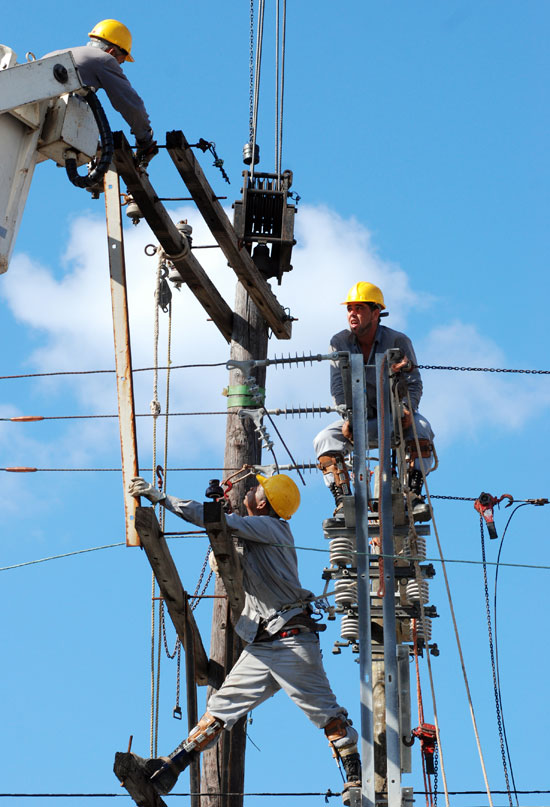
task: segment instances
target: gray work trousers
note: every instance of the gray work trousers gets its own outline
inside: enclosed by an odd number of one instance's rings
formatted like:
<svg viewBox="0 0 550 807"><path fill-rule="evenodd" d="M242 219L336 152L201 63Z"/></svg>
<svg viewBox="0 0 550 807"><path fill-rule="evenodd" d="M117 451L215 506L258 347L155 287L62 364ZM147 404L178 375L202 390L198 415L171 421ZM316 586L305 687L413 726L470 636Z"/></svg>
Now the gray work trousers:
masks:
<svg viewBox="0 0 550 807"><path fill-rule="evenodd" d="M236 721L280 690L284 690L318 728L323 728L336 716L347 717L347 711L337 703L324 670L318 637L315 633L302 633L294 636L269 642L253 643L247 646L217 692L210 697L207 707L209 713L223 721L225 729L230 730Z"/></svg>
<svg viewBox="0 0 550 807"><path fill-rule="evenodd" d="M315 454L317 458L324 455L336 452L346 454L352 450L352 444L342 435L342 427L345 421L338 420L328 426L318 433L313 442ZM434 440L434 434L430 424L425 417L416 411L413 415L419 439ZM378 444L378 433L377 418L367 420L369 448L376 448ZM404 440L414 440L414 434L411 426L404 431ZM433 457L426 460L424 470L428 471L433 465ZM415 461L415 467L420 468L420 458Z"/></svg>

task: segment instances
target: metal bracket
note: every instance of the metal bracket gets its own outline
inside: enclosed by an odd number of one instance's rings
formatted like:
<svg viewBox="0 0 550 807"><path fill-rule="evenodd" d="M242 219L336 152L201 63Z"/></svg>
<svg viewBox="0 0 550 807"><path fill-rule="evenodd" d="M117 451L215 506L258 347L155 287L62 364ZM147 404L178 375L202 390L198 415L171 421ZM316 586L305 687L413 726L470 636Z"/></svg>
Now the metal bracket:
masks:
<svg viewBox="0 0 550 807"><path fill-rule="evenodd" d="M260 409L241 409L239 412L239 417L242 421L247 418L253 421L255 429L264 441L263 447L271 451L273 447L273 441L271 441L269 434L263 424L263 417L266 411L262 408Z"/></svg>

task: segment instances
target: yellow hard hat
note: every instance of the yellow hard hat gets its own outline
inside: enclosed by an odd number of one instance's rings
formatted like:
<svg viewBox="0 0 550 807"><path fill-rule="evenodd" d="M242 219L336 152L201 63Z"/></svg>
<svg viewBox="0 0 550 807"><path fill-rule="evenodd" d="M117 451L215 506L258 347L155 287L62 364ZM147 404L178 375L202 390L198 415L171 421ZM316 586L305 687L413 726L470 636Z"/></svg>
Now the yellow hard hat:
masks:
<svg viewBox="0 0 550 807"><path fill-rule="evenodd" d="M113 19L106 19L97 23L88 35L102 39L116 46L127 53L125 61L133 62L134 60L131 55L132 40L132 36L129 30L125 25L118 21Z"/></svg>
<svg viewBox="0 0 550 807"><path fill-rule="evenodd" d="M296 512L300 504L300 493L298 488L294 481L288 476L284 474L279 474L268 478L259 474L255 477L264 490L268 501L271 506L280 517L287 520Z"/></svg>
<svg viewBox="0 0 550 807"><path fill-rule="evenodd" d="M349 291L346 299L342 304L346 305L350 303L374 303L378 305L383 309L386 308L382 292L379 287L369 282L359 281Z"/></svg>

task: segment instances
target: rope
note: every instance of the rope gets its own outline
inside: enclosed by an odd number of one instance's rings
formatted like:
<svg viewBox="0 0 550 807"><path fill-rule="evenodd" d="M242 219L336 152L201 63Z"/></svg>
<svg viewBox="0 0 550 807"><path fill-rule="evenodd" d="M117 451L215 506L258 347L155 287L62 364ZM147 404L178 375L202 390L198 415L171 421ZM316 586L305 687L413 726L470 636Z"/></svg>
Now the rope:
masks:
<svg viewBox="0 0 550 807"><path fill-rule="evenodd" d="M438 551L440 556L443 574L458 651L467 695L471 718L488 799L490 807L493 807L493 803L477 726L462 649L446 567L431 500L427 478L423 462L420 462L425 491L431 514ZM444 772L443 759L438 726L436 721L436 728L438 744L440 751L441 766L445 790L446 801L448 796ZM417 453L421 457L421 450L415 422L412 417L412 426ZM408 411L413 412L409 391L407 390Z"/></svg>
<svg viewBox="0 0 550 807"><path fill-rule="evenodd" d="M153 354L154 369L153 374L153 395L150 407L153 418L152 435L152 484L155 485L156 481L155 473L157 464L157 420L161 410L158 394L158 374L159 314L161 276L164 264L164 252L160 246L157 250L157 262L154 299ZM150 757L156 757L156 746L158 738L158 723L155 706L157 699L157 679L155 669L156 612L156 579L153 571L152 578L151 609L151 643L150 666L150 693L151 697L150 718ZM159 623L161 617L159 608Z"/></svg>
<svg viewBox="0 0 550 807"><path fill-rule="evenodd" d="M418 656L417 631L417 620L413 618L413 645L417 687L417 696L418 716L419 726L424 725L424 716L419 664ZM422 770L426 799L426 807L433 807L432 788L427 776L424 754L421 753ZM425 651L428 652L427 646Z"/></svg>
<svg viewBox="0 0 550 807"><path fill-rule="evenodd" d="M169 405L170 401L170 376L171 354L172 324L172 303L170 299L168 306L167 354L166 364L167 368L166 375L165 408L164 456L163 461L162 491L166 494L166 482L168 458ZM158 732L160 708L160 688L161 654L162 631L159 631L157 655L157 681L155 707L155 748L153 756L157 757L158 745ZM164 601L160 598L158 602L159 616L159 624L164 625ZM160 507L160 516L159 523L161 531L164 532L165 526L165 509ZM160 288L160 275L158 281Z"/></svg>

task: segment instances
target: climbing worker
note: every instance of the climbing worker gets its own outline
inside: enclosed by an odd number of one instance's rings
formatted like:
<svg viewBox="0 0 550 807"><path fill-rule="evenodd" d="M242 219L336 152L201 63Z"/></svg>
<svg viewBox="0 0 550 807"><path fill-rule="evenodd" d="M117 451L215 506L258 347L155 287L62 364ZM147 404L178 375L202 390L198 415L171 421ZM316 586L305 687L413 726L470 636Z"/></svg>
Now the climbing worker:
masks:
<svg viewBox="0 0 550 807"><path fill-rule="evenodd" d="M229 731L238 720L282 688L318 728L324 729L334 756L342 762L347 778L346 792L353 786L360 786L361 768L357 745L358 736L345 709L336 700L324 671L317 633L326 628L311 617L313 593L301 587L293 538L288 521L299 507L300 493L292 479L283 473L269 478L257 474L257 485L248 490L243 501L247 517L232 513L225 517L232 532L243 544L242 564L245 599L244 608L234 630L248 644L218 691L211 695L205 713L186 739L167 757L137 760L159 794L166 794L173 788L179 775L201 751L215 743L223 729ZM132 496L144 496L154 504L158 503L190 523L203 527L203 503L167 496L138 476L130 482L129 491Z"/></svg>
<svg viewBox="0 0 550 807"><path fill-rule="evenodd" d="M415 521L426 521L430 519L430 510L422 495L423 476L421 462L425 460L424 471L430 470L434 436L429 421L418 412L418 406L422 393L422 383L412 343L406 335L380 324L380 316L387 316L383 295L379 287L369 282L360 281L352 287L342 305L346 305L349 328L334 335L329 343L331 351L346 351L363 354L366 370L367 423L369 448L378 446L375 363L375 355L393 348L401 349L402 359L391 367L394 372L402 369L412 408L412 412L407 400L403 400L403 416L402 421L406 452L409 462L408 484L413 496L413 513ZM343 509L342 497L351 493L350 477L344 456L351 451L352 441L351 424L346 420L338 420L321 431L314 439L314 447L319 467L323 472L325 483L333 494L336 505L334 514L337 518ZM343 381L338 361L332 361L330 368L331 393L336 406L345 405ZM419 440L421 456L419 458L412 428L413 418Z"/></svg>
<svg viewBox="0 0 550 807"><path fill-rule="evenodd" d="M67 48L47 54L51 56L71 50L82 84L95 90L104 89L112 105L123 117L129 125L137 143L136 161L144 168L158 152L149 117L142 99L133 88L120 66L125 61L134 62L131 55L132 39L130 31L125 25L115 19L105 19L96 24L88 35L90 39L86 46Z"/></svg>

